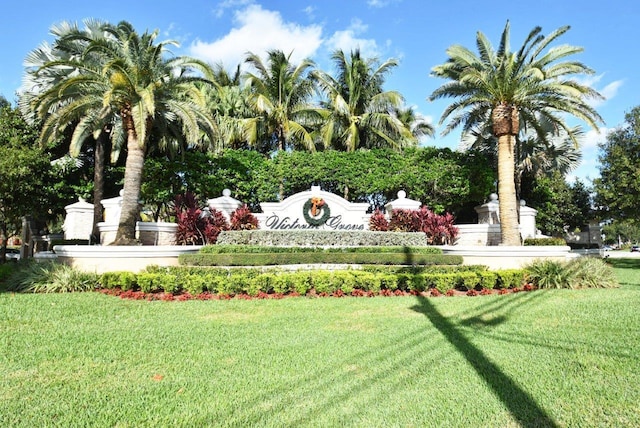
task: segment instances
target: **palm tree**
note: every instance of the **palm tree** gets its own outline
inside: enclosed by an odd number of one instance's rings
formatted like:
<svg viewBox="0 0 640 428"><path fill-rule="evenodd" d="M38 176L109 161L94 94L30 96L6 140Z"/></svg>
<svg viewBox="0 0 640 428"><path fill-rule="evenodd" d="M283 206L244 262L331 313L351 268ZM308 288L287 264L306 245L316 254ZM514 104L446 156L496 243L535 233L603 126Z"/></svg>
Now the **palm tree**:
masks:
<svg viewBox="0 0 640 428"><path fill-rule="evenodd" d="M213 69L213 74L211 78L213 85L203 88L208 107L215 120L218 127L220 140L219 144L225 147L229 147L234 149L254 147L258 141L258 124L259 120L251 106L250 100L251 94L250 89L242 84L240 64L231 74L219 63Z"/></svg>
<svg viewBox="0 0 640 428"><path fill-rule="evenodd" d="M315 151L315 146L310 129L311 124L319 120L320 116L317 109L313 108L308 104L314 92L314 82L309 78L308 74L315 64L307 58L295 67L290 61L291 54L285 55L281 50L272 50L267 53L267 59L266 63L257 55L253 53L247 53L246 62L255 68L256 72L247 72L245 76L246 83L251 89L251 100L252 106L261 117L266 130L264 136L267 147L271 147L271 142L275 142L277 150L301 147L310 151Z"/></svg>
<svg viewBox="0 0 640 428"><path fill-rule="evenodd" d="M31 123L35 123L40 119L36 115L41 94L76 73L77 69L62 65L51 66L55 63L63 63L70 60L80 60L88 66L100 67L99 59L94 55L84 55L89 40L101 39L106 35L102 29L105 22L89 19L84 21L85 28L81 31L76 24L64 22L53 26L50 33L57 38L53 45L44 44L30 52L25 59L26 71L23 81L23 89L18 104L25 118ZM46 134L41 134L41 144L56 143L64 134L70 124L75 129L69 141L69 153L76 158L84 144L89 142L93 148L94 170L93 210L94 214L92 232L92 241L99 242L98 224L103 218L103 208L101 202L103 198L105 159L109 143L111 143L112 162L118 158L123 141L122 133L114 132L122 127L116 125L118 118L108 110L103 110L102 103L98 102L94 105L84 104L81 109L68 109L72 114L68 115L60 111L56 114L49 116L51 123ZM63 109L71 102L71 98L66 98L57 105L49 105L50 111ZM82 34L82 38L70 36ZM45 64L51 65L45 68Z"/></svg>
<svg viewBox="0 0 640 428"><path fill-rule="evenodd" d="M42 117L47 117L43 127L43 135L58 129L61 123L76 117L78 112L90 111L99 117L116 116L121 126L121 131L126 138L126 158L122 209L115 244L135 244L135 225L139 215L139 200L143 166L146 152L155 147L166 148L177 142L181 144L195 144L202 141L203 130L211 143L215 141L215 125L204 107L204 98L196 83L206 81L192 73L198 70L210 74L210 68L202 62L186 57L166 58L167 47L174 42L156 42L157 32L139 35L129 23L123 21L116 25L105 24L101 27L106 36L98 39L87 39L85 33L71 34L64 41L82 40L87 43L83 56L95 56L99 60L88 62L73 58L66 60L47 62L40 71L68 67L77 71L58 82L39 96L37 113ZM84 122L80 121L74 132L82 132ZM51 107L63 104L63 107L52 112ZM101 103L103 109L94 108Z"/></svg>
<svg viewBox="0 0 640 428"><path fill-rule="evenodd" d="M406 145L415 145L424 137L432 137L435 133L435 127L423 116L415 111L414 107L408 106L410 107L401 107L394 110L395 115L406 128L410 130L412 138L407 141Z"/></svg>
<svg viewBox="0 0 640 428"><path fill-rule="evenodd" d="M536 27L531 31L520 49L516 53L510 50L510 25L508 20L501 36L499 48L495 50L483 33L478 32L476 39L478 55L463 46L455 45L447 49L448 61L432 68L432 75L450 80L435 90L429 98L433 100L448 97L456 99L443 112L440 123L451 117L442 134L447 134L460 125L468 132L488 121L494 135L498 140L498 189L502 245L521 245L518 223L517 202L514 178L514 148L522 120L545 142L546 137L540 123L542 117L556 128L564 130L572 141L577 144L576 132L566 124L561 114L568 113L584 121L597 130L602 118L587 102L587 98L602 98L598 92L571 78L576 75L594 72L580 62L564 59L583 50L578 47L563 45L547 49L552 42L569 30L568 26L562 27L545 36L541 35L541 27Z"/></svg>
<svg viewBox="0 0 640 428"><path fill-rule="evenodd" d="M397 61L390 59L381 64L375 59L366 59L362 57L359 50L352 51L348 59L342 50L338 50L331 55L337 69L337 76L333 77L326 72L318 71L314 73L320 88L329 99L325 104L326 116L321 131L322 138L325 145L348 151L354 151L359 148L388 147L400 148L404 142L413 140L413 136L410 131L395 113L403 104L403 97L397 91L383 91L385 76L397 65Z"/></svg>

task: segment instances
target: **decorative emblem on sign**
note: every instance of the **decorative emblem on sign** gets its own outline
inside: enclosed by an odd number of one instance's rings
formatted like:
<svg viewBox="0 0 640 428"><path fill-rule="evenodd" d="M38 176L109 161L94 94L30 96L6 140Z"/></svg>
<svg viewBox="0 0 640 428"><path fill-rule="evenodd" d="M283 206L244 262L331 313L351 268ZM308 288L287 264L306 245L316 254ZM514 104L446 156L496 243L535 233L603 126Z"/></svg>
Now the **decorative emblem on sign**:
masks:
<svg viewBox="0 0 640 428"><path fill-rule="evenodd" d="M309 225L316 226L320 226L326 223L330 216L331 215L329 206L324 199L317 197L313 197L307 200L303 206L303 215L305 220Z"/></svg>

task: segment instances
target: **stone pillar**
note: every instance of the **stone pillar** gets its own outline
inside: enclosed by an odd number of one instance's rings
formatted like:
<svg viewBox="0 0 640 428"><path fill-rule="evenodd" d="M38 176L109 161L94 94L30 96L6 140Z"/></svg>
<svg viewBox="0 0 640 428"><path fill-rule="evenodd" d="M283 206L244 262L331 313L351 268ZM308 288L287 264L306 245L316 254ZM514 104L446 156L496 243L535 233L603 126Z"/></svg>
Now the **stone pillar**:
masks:
<svg viewBox="0 0 640 428"><path fill-rule="evenodd" d="M100 231L100 242L103 246L109 244L115 241L115 239L119 223L121 211L123 190L121 190L119 196L114 198L104 199L101 202L104 208L104 221L97 224Z"/></svg>
<svg viewBox="0 0 640 428"><path fill-rule="evenodd" d="M520 227L520 231L522 239L535 238L537 234L536 221L537 210L526 206L526 202L523 200L520 201L519 217Z"/></svg>
<svg viewBox="0 0 640 428"><path fill-rule="evenodd" d="M398 198L389 202L385 206L385 212L387 216L391 216L393 210L397 209L418 210L422 204L420 201L413 200L406 197L406 192L403 190L399 190L397 194Z"/></svg>
<svg viewBox="0 0 640 428"><path fill-rule="evenodd" d="M475 207L474 209L478 215L478 224L500 224L499 213L499 207L498 194L492 193L489 197L489 202Z"/></svg>
<svg viewBox="0 0 640 428"><path fill-rule="evenodd" d="M94 208L92 204L88 203L83 199L79 197L79 201L73 204L68 205L65 207L66 213L65 220L63 225L64 237L65 240L89 240L92 232L93 220L93 212Z"/></svg>
<svg viewBox="0 0 640 428"><path fill-rule="evenodd" d="M224 189L221 197L210 199L207 202L209 208L218 210L223 214L228 221L230 221L231 214L237 209L243 206L243 203L240 201L231 197L231 191L228 189Z"/></svg>

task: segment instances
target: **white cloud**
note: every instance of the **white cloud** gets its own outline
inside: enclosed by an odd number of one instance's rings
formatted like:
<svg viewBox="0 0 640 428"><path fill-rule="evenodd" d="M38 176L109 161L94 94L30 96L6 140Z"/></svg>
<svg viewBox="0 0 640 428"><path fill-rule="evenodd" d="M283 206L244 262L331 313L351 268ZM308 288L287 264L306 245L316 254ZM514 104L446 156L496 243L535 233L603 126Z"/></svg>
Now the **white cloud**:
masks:
<svg viewBox="0 0 640 428"><path fill-rule="evenodd" d="M599 132L593 129L589 129L583 136L580 140L580 145L583 150L595 148L601 143L605 141L607 134L611 129L604 127L599 128ZM584 159L584 152L583 157Z"/></svg>
<svg viewBox="0 0 640 428"><path fill-rule="evenodd" d="M314 19L315 17L315 15L316 7L312 6L308 6L302 10L307 15L309 19Z"/></svg>
<svg viewBox="0 0 640 428"><path fill-rule="evenodd" d="M592 99L587 102L593 107L597 107L612 99L617 95L618 91L623 84L625 80L617 80L607 84L600 89L600 84L605 74L602 74L589 76L579 79L578 82L583 85L588 86L598 91L602 95L604 99Z"/></svg>
<svg viewBox="0 0 640 428"><path fill-rule="evenodd" d="M215 18L221 18L224 14L227 9L237 8L248 5L253 3L253 0L224 0L219 2L216 7L213 11Z"/></svg>
<svg viewBox="0 0 640 428"><path fill-rule="evenodd" d="M322 28L317 25L304 26L294 23L284 22L279 12L262 9L260 5L252 4L234 13L234 28L225 36L209 43L198 39L189 48L191 55L212 63L222 63L227 69L243 63L247 52L263 55L269 50L277 49L282 51L286 54L292 53L291 58L292 63L297 64L303 59L313 56L322 42Z"/></svg>
<svg viewBox="0 0 640 428"><path fill-rule="evenodd" d="M600 90L599 91L604 97L607 100L609 100L616 96L619 88L622 86L623 82L622 80L618 80L611 83L610 83Z"/></svg>
<svg viewBox="0 0 640 428"><path fill-rule="evenodd" d="M363 57L378 57L380 53L376 41L373 39L358 38L358 36L367 31L368 27L360 19L354 19L346 30L336 31L326 42L327 47L331 52L339 49L347 53L358 48L359 48Z"/></svg>
<svg viewBox="0 0 640 428"><path fill-rule="evenodd" d="M384 7L390 3L390 0L368 0L367 3L370 7L380 8Z"/></svg>

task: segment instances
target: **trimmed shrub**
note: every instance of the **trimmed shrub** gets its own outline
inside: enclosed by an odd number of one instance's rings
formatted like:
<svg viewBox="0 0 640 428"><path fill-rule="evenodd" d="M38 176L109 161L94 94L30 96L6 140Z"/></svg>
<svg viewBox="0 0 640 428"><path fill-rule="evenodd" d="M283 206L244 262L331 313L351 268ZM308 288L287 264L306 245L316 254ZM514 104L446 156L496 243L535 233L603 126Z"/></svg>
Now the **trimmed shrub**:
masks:
<svg viewBox="0 0 640 428"><path fill-rule="evenodd" d="M179 276L169 273L164 273L159 275L158 279L160 288L166 293L173 294L179 293L182 289L182 277L177 277Z"/></svg>
<svg viewBox="0 0 640 428"><path fill-rule="evenodd" d="M338 289L335 286L335 282L332 281L332 273L328 271L314 271L311 276L312 283L313 287L318 295L323 293L330 294Z"/></svg>
<svg viewBox="0 0 640 428"><path fill-rule="evenodd" d="M482 289L492 289L496 287L497 277L498 277L496 273L492 271L482 271L475 273L478 274L479 284Z"/></svg>
<svg viewBox="0 0 640 428"><path fill-rule="evenodd" d="M325 247L392 246L420 247L429 245L425 233L413 232L397 232L393 233L370 231L341 231L308 229L306 230L255 230L233 231L222 231L218 237L217 243L222 244L247 245L256 245L280 247L316 247L320 246Z"/></svg>
<svg viewBox="0 0 640 428"><path fill-rule="evenodd" d="M426 290L428 287L427 282L427 278L425 274L415 274L410 277L410 281L409 285L410 289L418 292L422 292Z"/></svg>
<svg viewBox="0 0 640 428"><path fill-rule="evenodd" d="M161 283L160 279L162 274L158 273L148 272L140 272L137 276L136 281L142 292L147 293L162 291Z"/></svg>
<svg viewBox="0 0 640 428"><path fill-rule="evenodd" d="M419 266L430 265L458 265L462 263L462 257L455 255L433 254L416 254L409 252L399 252L395 253L381 252L364 253L358 252L317 252L279 253L259 253L205 254L183 254L178 257L180 265L201 266L257 266L299 264L323 264L327 263L338 264L378 264L401 265L415 265Z"/></svg>
<svg viewBox="0 0 640 428"><path fill-rule="evenodd" d="M294 291L301 295L305 295L313 288L313 284L311 272L299 271L301 272L295 272L290 274L291 280L294 285Z"/></svg>
<svg viewBox="0 0 640 428"><path fill-rule="evenodd" d="M356 288L357 284L355 276L353 271L336 271L332 272L331 279L331 285L334 290L333 291L341 290L343 293L349 294Z"/></svg>
<svg viewBox="0 0 640 428"><path fill-rule="evenodd" d="M496 287L504 289L513 288L517 288L523 285L525 281L525 271L520 269L505 269L496 272L498 277L496 283Z"/></svg>
<svg viewBox="0 0 640 428"><path fill-rule="evenodd" d="M272 275L271 281L273 292L280 294L285 294L291 292L295 290L295 276L289 273L276 275L274 274L265 273L264 275ZM304 293L306 294L307 289Z"/></svg>
<svg viewBox="0 0 640 428"><path fill-rule="evenodd" d="M197 295L202 293L207 290L208 277L204 275L189 274L183 277L183 283L181 287L182 289L192 295Z"/></svg>
<svg viewBox="0 0 640 428"><path fill-rule="evenodd" d="M474 272L468 271L466 272L459 272L455 275L457 275L457 280L456 282L458 286L467 290L474 290L478 286L480 281L478 275Z"/></svg>
<svg viewBox="0 0 640 428"><path fill-rule="evenodd" d="M276 253L379 253L442 254L442 249L435 247L388 246L369 246L347 247L316 247L269 246L255 245L234 245L218 244L204 246L197 252L201 254L253 254Z"/></svg>
<svg viewBox="0 0 640 428"><path fill-rule="evenodd" d="M524 240L524 246L565 246L567 245L566 241L562 238L528 238Z"/></svg>
<svg viewBox="0 0 640 428"><path fill-rule="evenodd" d="M126 271L114 271L112 272L106 272L101 275L99 281L100 285L104 288L109 289L119 288L124 291L133 290L137 286L136 281L136 276L134 273Z"/></svg>
<svg viewBox="0 0 640 428"><path fill-rule="evenodd" d="M429 274L427 277L430 284L433 284L433 288L437 289L441 294L445 294L455 288L457 279L457 274L453 273L441 273L439 274Z"/></svg>

